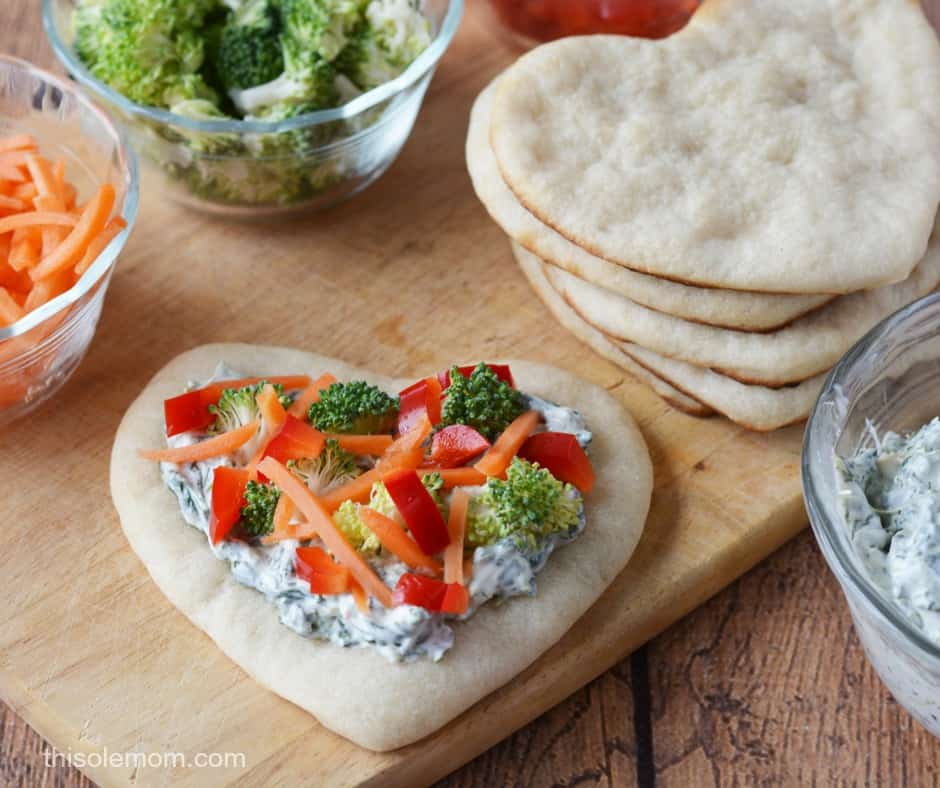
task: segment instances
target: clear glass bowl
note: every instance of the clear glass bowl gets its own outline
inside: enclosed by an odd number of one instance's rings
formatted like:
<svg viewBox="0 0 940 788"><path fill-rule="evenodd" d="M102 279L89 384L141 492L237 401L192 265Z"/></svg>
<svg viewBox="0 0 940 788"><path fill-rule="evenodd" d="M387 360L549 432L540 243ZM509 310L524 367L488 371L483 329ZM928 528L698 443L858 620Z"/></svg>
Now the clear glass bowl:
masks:
<svg viewBox="0 0 940 788"><path fill-rule="evenodd" d="M106 181L114 185L116 192L115 213L124 216L127 227L110 243L75 286L0 331L0 424L5 424L28 413L59 390L80 363L94 334L111 274L136 218L138 199L138 180L136 162L121 133L106 115L72 85L19 59L0 55L0 136L23 131L36 137L45 156L64 159L69 180L78 188L78 202L88 198L97 186Z"/></svg>
<svg viewBox="0 0 940 788"><path fill-rule="evenodd" d="M76 0L43 0L43 24L55 53L67 70L125 125L133 148L160 173L170 195L182 204L208 212L235 217L258 217L322 209L355 195L378 178L394 161L411 131L436 65L452 40L462 15L463 0L423 0L422 9L431 22L434 37L430 45L399 77L361 95L339 108L314 112L279 122L227 120L200 121L131 102L91 75L73 51L71 17Z"/></svg>
<svg viewBox="0 0 940 788"><path fill-rule="evenodd" d="M843 589L860 640L876 672L900 704L934 735L940 736L940 646L930 641L869 578L850 541L848 528L837 500L838 483L835 458L850 456L873 441L865 425L869 418L880 433L891 430L900 433L915 430L940 413L940 402L936 393L940 384L940 292L912 304L879 324L852 348L831 372L807 425L802 456L803 489L812 528L827 563Z"/></svg>

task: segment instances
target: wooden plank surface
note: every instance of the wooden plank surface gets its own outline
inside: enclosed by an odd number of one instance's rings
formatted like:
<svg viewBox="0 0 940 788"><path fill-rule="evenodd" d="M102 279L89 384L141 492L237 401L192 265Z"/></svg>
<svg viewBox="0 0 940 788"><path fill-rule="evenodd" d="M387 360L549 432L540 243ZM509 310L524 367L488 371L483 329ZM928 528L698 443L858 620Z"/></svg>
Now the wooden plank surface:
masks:
<svg viewBox="0 0 940 788"><path fill-rule="evenodd" d="M181 271L165 266L167 246L197 258L207 226L217 236L212 250L264 249L276 272L298 274L299 285L361 304L375 303L390 282L420 276L444 257L457 274L442 286L428 286L430 299L459 315L465 304L452 285L475 286L479 316L518 313L511 331L498 324L484 331L460 319L431 336L415 333L422 323L407 313L383 313L342 335L298 318L277 324L249 320L223 337L249 340L261 332L272 341L298 344L329 340L330 351L360 363L376 363L371 346L380 345L384 372L421 371L450 357L441 347L469 355L516 353L556 362L607 386L637 407L657 464L657 508L630 583L650 600L667 601L669 613L648 617L630 638L597 639L588 623L573 640L591 644L595 665L587 671L576 661L558 663L563 670L528 673L526 697L549 705L594 672L710 595L792 532L801 517L794 481L798 429L770 438L747 436L719 421L699 422L672 414L610 366L590 357L537 310L516 271L507 267L509 253L468 192L461 157L453 151L473 93L507 58L470 19L436 78L415 136L389 175L355 203L308 222L289 225L286 239L271 239L255 228L239 228L173 213L169 228L142 221L115 281L104 320L91 355L69 388L84 408L104 386L107 420L114 425L133 391L112 393L127 377L142 383L157 361L195 342L220 338L215 327L192 317L186 308L207 303L217 306L223 289L228 312L247 306L223 270ZM761 714L776 715L780 698L768 691L758 712L736 705L737 696L712 692L714 678L742 664L742 653L763 666L761 647L779 637L799 651L806 644L779 633L800 620L784 616L762 637L746 603L734 609L751 650L736 653L733 665L725 665L725 651L715 646L701 659L682 663L699 636L723 645L730 625L701 614L689 620L712 622L683 635L684 623L645 653L651 673L645 673L643 655L633 661L642 686L649 679L654 715L643 722L647 709L634 709L629 663L624 663L452 778L453 784L630 784L638 773L677 782L710 768L717 779L757 768L740 753L740 736L691 736L746 716L744 730L774 728ZM40 746L6 710L0 718L0 779L25 784L81 784L71 771L44 772L36 757ZM16 0L5 7L0 47L42 63L50 61L38 31L36 3ZM693 528L710 519L724 526L714 536L726 548L721 559L695 567L682 564L684 585L649 587L661 556L708 547ZM749 515L752 497L767 499L766 473L740 474L749 463L766 471L767 457L784 482L764 517L764 539L748 544L734 524ZM39 702L26 691L12 700L50 736L60 732L46 714L64 674L82 665L66 659L44 678ZM0 672L17 658L47 656L57 639L16 630L16 619L0 635ZM503 729L498 697L489 709L499 731L480 731L486 722L464 729L452 766L539 711L531 706ZM418 212L406 234L397 235L404 211L381 211L415 181L429 185L420 203L438 207L430 216ZM311 741L303 738L268 758L250 777L287 779L311 774L279 768ZM162 319L169 334L152 346L133 345L123 340L133 317ZM72 550L102 534L109 552L126 551L111 522L65 536ZM106 447L97 446L94 430L78 437L96 474L106 463ZM796 738L765 759L764 776L784 775L779 757L792 756ZM134 561L121 557L122 581L145 591ZM803 570L816 559L816 575L829 580L813 550L797 564ZM0 566L2 574L26 554L5 550ZM716 502L709 492L734 482L738 492ZM795 725L810 725L814 705L804 700L804 716L795 715ZM84 500L78 473L65 504ZM834 599L830 614L847 623L841 600ZM636 739L634 731L653 732L653 745ZM56 598L39 595L28 602L51 606ZM820 667L829 642L819 632ZM435 771L408 773L412 778L444 773L438 763ZM146 199L143 207L154 215L164 208ZM336 266L336 260L368 261L368 265ZM479 278L499 270L498 286ZM782 605L794 595L792 588L774 598ZM441 232L442 220L464 231ZM675 644L657 659L660 642ZM675 673L676 665L701 675ZM169 610L166 628L178 625ZM772 666L798 664L793 657ZM296 246L296 236L305 236L305 247ZM849 727L866 731L862 719ZM870 694L881 690L869 679Z"/></svg>

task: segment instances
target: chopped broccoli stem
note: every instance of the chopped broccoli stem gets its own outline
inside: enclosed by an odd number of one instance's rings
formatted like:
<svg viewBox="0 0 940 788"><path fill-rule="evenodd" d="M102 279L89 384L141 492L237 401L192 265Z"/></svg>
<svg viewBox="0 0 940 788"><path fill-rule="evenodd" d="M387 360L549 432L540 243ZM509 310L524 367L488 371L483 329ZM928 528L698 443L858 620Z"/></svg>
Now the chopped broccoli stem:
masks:
<svg viewBox="0 0 940 788"><path fill-rule="evenodd" d="M524 400L521 394L502 380L485 364L480 363L466 379L455 365L450 371L450 385L446 391L442 412L442 425L464 424L473 427L490 440L494 439L525 409Z"/></svg>
<svg viewBox="0 0 940 788"><path fill-rule="evenodd" d="M319 400L311 405L308 411L308 419L313 426L324 432L350 434L374 434L392 432L396 425L399 408L398 398L390 396L377 387L362 381L332 383L321 395Z"/></svg>
<svg viewBox="0 0 940 788"><path fill-rule="evenodd" d="M239 388L228 388L223 391L217 404L209 406L209 411L216 417L210 428L210 432L226 432L248 424L259 416L259 410L256 399L263 387L268 384L266 380ZM288 407L291 401L284 393L284 387L280 384L273 384L283 406Z"/></svg>
<svg viewBox="0 0 940 788"><path fill-rule="evenodd" d="M355 455L341 448L335 439L328 439L320 455L315 458L288 461L288 468L304 481L308 488L317 495L323 495L360 475L362 471L357 464Z"/></svg>

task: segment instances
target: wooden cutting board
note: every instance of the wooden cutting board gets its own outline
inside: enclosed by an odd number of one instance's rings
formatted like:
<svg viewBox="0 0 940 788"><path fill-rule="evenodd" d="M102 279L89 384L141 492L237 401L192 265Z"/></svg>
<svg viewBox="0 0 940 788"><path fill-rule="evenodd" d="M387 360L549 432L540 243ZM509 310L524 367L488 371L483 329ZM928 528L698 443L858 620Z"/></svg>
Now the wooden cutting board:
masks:
<svg viewBox="0 0 940 788"><path fill-rule="evenodd" d="M392 170L358 199L324 214L277 224L238 225L201 216L168 203L152 179L145 179L141 217L116 271L97 336L84 363L63 392L28 420L5 430L0 468L6 481L4 526L0 529L0 584L7 600L0 612L0 695L60 750L76 753L244 753L245 767L219 769L86 766L85 771L102 785L155 784L413 785L430 782L457 767L555 704L709 597L800 530L805 521L799 486L800 426L769 435L751 434L721 419L697 420L672 410L636 381L582 347L547 315L514 265L507 242L474 197L464 165L463 146L469 108L477 92L512 58L481 25L472 10L438 71L410 141ZM158 367L192 345L214 341L244 341L307 347L397 376L427 375L460 358L524 357L565 367L614 392L640 423L654 459L657 484L646 532L629 567L567 636L519 677L428 740L393 753L371 754L322 729L312 717L253 683L162 597L123 537L108 495L108 461L112 438L124 410Z"/></svg>

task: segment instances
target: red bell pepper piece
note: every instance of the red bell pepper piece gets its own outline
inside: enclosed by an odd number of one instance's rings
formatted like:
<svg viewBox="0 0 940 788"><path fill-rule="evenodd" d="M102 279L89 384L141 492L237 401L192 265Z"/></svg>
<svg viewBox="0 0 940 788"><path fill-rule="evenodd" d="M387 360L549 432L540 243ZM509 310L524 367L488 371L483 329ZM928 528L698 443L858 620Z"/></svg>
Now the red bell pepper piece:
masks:
<svg viewBox="0 0 940 788"><path fill-rule="evenodd" d="M466 612L469 606L469 594L466 588L462 583L448 583L446 591L442 600L440 608L441 612L457 615L461 615Z"/></svg>
<svg viewBox="0 0 940 788"><path fill-rule="evenodd" d="M441 403L442 387L437 377L429 377L417 382L399 393L400 405L398 421L398 433L403 436L416 424L422 414L426 414L432 426L440 422L441 418Z"/></svg>
<svg viewBox="0 0 940 788"><path fill-rule="evenodd" d="M492 364L484 362L488 368L492 370L500 380L504 381L510 386L515 388L514 380L509 365L501 364ZM438 373L438 379L441 385L442 389L446 390L450 385L450 369ZM477 365L467 365L458 367L460 373L468 379Z"/></svg>
<svg viewBox="0 0 940 788"><path fill-rule="evenodd" d="M294 567L297 577L308 582L310 586L311 593L326 595L345 593L350 591L350 572L348 568L338 563L324 550L318 547L297 547Z"/></svg>
<svg viewBox="0 0 940 788"><path fill-rule="evenodd" d="M281 430L269 443L264 453L265 457L273 457L283 464L290 460L295 460L318 457L323 449L326 439L322 433L301 419L288 415L286 420Z"/></svg>
<svg viewBox="0 0 940 788"><path fill-rule="evenodd" d="M595 473L589 459L574 435L567 433L543 432L531 435L520 448L518 456L523 459L534 462L547 469L559 480L572 484L583 493L589 493L595 484Z"/></svg>
<svg viewBox="0 0 940 788"><path fill-rule="evenodd" d="M432 556L443 550L449 543L449 533L440 511L415 470L404 468L391 471L383 479L386 488L418 545L427 556Z"/></svg>
<svg viewBox="0 0 940 788"><path fill-rule="evenodd" d="M168 437L192 430L206 430L212 422L213 416L209 412L201 390L193 391L165 400L164 405L166 432Z"/></svg>
<svg viewBox="0 0 940 788"><path fill-rule="evenodd" d="M400 578L393 593L393 598L396 604L403 604L421 607L432 612L443 612L458 615L465 613L469 605L469 595L465 587L459 583L447 583L427 576L408 573L404 573Z"/></svg>
<svg viewBox="0 0 940 788"><path fill-rule="evenodd" d="M310 376L276 376L247 378L223 381L165 400L164 406L167 437L193 430L205 430L212 424L214 417L209 411L209 406L217 404L222 392L228 388L239 388L266 380L272 384L279 383L287 390L303 388L310 384Z"/></svg>
<svg viewBox="0 0 940 788"><path fill-rule="evenodd" d="M249 470L221 466L214 469L209 528L210 538L213 544L217 544L225 539L239 520L244 502L244 493L251 474Z"/></svg>
<svg viewBox="0 0 940 788"><path fill-rule="evenodd" d="M430 458L431 464L441 468L453 468L464 465L470 460L486 451L491 446L490 442L475 429L466 425L451 425L437 432L433 437Z"/></svg>
<svg viewBox="0 0 940 788"><path fill-rule="evenodd" d="M403 604L421 607L434 612L439 612L447 590L447 584L439 580L425 576L405 572L400 578L393 592L393 598L397 604Z"/></svg>

